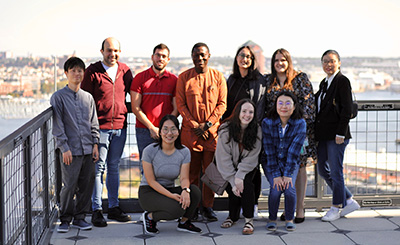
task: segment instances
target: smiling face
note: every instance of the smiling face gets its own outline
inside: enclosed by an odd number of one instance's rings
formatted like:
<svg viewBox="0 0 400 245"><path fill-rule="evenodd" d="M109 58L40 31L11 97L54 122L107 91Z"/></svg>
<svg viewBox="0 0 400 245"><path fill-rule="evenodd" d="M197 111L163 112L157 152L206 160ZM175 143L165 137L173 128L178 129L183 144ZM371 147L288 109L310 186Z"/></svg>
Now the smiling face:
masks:
<svg viewBox="0 0 400 245"><path fill-rule="evenodd" d="M239 53L236 58L236 61L240 69L248 69L251 67L253 60L252 54L248 48L243 48Z"/></svg>
<svg viewBox="0 0 400 245"><path fill-rule="evenodd" d="M194 49L192 55L193 64L194 64L196 72L201 73L205 72L207 69L208 61L210 57L209 51L208 51L207 47L203 46L201 46Z"/></svg>
<svg viewBox="0 0 400 245"><path fill-rule="evenodd" d="M250 124L254 117L254 108L252 104L247 102L241 106L241 108L239 116L240 123L242 128L245 128Z"/></svg>
<svg viewBox="0 0 400 245"><path fill-rule="evenodd" d="M76 86L80 84L82 82L84 75L84 69L83 69L80 67L76 66L67 70L65 73L66 76L69 84L72 84Z"/></svg>
<svg viewBox="0 0 400 245"><path fill-rule="evenodd" d="M104 50L101 50L101 52L103 56L103 63L108 66L111 67L115 66L116 65L120 55L120 48L119 43L116 39L112 38L108 38L104 43Z"/></svg>
<svg viewBox="0 0 400 245"><path fill-rule="evenodd" d="M155 53L151 56L151 57L153 64L154 69L155 69L161 72L164 71L165 67L166 67L170 60L169 55L169 51L166 49L156 49Z"/></svg>
<svg viewBox="0 0 400 245"><path fill-rule="evenodd" d="M336 55L332 53L329 53L322 57L322 64L324 72L329 76L331 76L334 74L339 70L341 63Z"/></svg>
<svg viewBox="0 0 400 245"><path fill-rule="evenodd" d="M282 53L277 53L275 57L274 63L274 67L277 73L280 74L285 74L289 66L289 64L287 60Z"/></svg>
<svg viewBox="0 0 400 245"><path fill-rule="evenodd" d="M277 112L281 119L284 118L288 119L289 118L290 118L294 111L295 107L293 99L291 97L283 95L281 95L281 96L277 98L277 105L276 103L277 108Z"/></svg>
<svg viewBox="0 0 400 245"><path fill-rule="evenodd" d="M179 130L176 126L172 120L166 120L160 129L160 133L163 143L172 144L173 144L178 137L179 135Z"/></svg>

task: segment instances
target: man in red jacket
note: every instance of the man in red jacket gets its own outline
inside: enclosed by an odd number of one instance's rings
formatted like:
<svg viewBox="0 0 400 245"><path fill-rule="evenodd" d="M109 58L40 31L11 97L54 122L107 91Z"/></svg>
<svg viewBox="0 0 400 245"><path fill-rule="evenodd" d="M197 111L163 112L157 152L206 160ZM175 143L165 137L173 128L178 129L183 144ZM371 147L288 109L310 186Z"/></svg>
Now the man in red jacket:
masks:
<svg viewBox="0 0 400 245"><path fill-rule="evenodd" d="M103 175L106 168L107 170L106 184L108 192L108 218L123 222L129 221L132 218L120 209L118 197L119 191L119 163L125 145L127 125L127 109L125 103L126 94L129 92L133 76L129 67L125 64L118 61L120 54L120 44L118 40L110 37L103 41L101 49L103 60L90 65L87 69L82 83L81 88L91 93L95 101L100 128L99 156L99 160L96 164L96 175L95 184L92 197L92 211L93 209L92 221L93 225L99 227L108 226L102 214L102 203Z"/></svg>

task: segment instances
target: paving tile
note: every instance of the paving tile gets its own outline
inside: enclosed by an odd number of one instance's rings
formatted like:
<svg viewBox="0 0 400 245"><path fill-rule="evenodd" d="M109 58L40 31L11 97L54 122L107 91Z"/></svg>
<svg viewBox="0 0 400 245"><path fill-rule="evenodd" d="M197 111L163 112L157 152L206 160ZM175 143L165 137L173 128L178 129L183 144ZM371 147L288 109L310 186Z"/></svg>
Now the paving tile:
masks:
<svg viewBox="0 0 400 245"><path fill-rule="evenodd" d="M387 219L373 218L342 218L340 219L332 222L333 225L342 230L357 231L374 231L393 230L399 227L394 224Z"/></svg>
<svg viewBox="0 0 400 245"><path fill-rule="evenodd" d="M385 244L389 245L400 244L400 231L384 231L374 232L366 231L352 232L347 235L358 244L368 245L369 244L373 245L380 244Z"/></svg>
<svg viewBox="0 0 400 245"><path fill-rule="evenodd" d="M322 245L320 244L329 245L339 245L337 244L344 245L354 245L355 243L350 239L344 235L343 234L335 233L320 232L308 233L304 233L294 232L283 236L282 237L282 238L285 243L286 244L290 245L292 244L296 245L300 244L315 245Z"/></svg>

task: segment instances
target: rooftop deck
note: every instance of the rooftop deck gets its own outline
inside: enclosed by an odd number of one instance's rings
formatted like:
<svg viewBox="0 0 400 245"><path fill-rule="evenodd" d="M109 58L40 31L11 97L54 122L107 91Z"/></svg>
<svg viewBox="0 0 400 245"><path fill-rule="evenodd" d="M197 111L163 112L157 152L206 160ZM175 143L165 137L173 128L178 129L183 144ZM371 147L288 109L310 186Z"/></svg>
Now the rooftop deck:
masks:
<svg viewBox="0 0 400 245"><path fill-rule="evenodd" d="M144 244L161 244L165 245L172 244L199 244L203 245L240 244L267 244L271 245L292 244L336 244L382 244L389 245L400 244L400 207L387 207L383 208L363 208L350 214L346 217L332 222L322 222L321 218L326 210L320 213L310 209L306 211L306 219L304 223L298 224L296 231L289 232L284 229L284 222L278 220L278 230L274 232L267 231L265 227L267 221L268 213L265 209L259 212L259 217L254 220L255 230L254 235L246 236L242 235L241 231L244 224L244 219L240 219L234 226L228 229L220 229L220 224L227 216L227 211L217 211L219 221L213 222L196 222L195 224L203 230L202 234L193 234L176 231L176 221L158 222L160 233L155 235L149 235L144 232L140 213L131 214L132 221L124 223L108 221L108 226L104 228L93 227L91 231L83 231L73 228L67 233L58 233L54 230L50 241L51 245L61 245L74 244L78 245L101 244L133 244L137 245ZM89 216L86 221L91 221Z"/></svg>

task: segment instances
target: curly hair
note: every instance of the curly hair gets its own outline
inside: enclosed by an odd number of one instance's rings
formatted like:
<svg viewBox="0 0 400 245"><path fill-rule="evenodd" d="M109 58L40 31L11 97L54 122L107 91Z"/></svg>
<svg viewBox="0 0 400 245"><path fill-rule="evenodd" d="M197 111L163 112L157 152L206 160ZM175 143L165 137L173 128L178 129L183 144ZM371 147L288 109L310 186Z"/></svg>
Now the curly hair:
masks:
<svg viewBox="0 0 400 245"><path fill-rule="evenodd" d="M255 146L258 136L257 137L258 127L257 118L256 107L253 101L247 98L237 101L237 103L232 113L228 118L223 121L221 125L220 130L226 128L228 129L229 135L227 144L233 139L236 142L242 144L244 149L251 151ZM240 123L240 118L239 118L242 106L242 105L246 103L250 103L254 109L254 116L252 120L247 127L243 130Z"/></svg>

